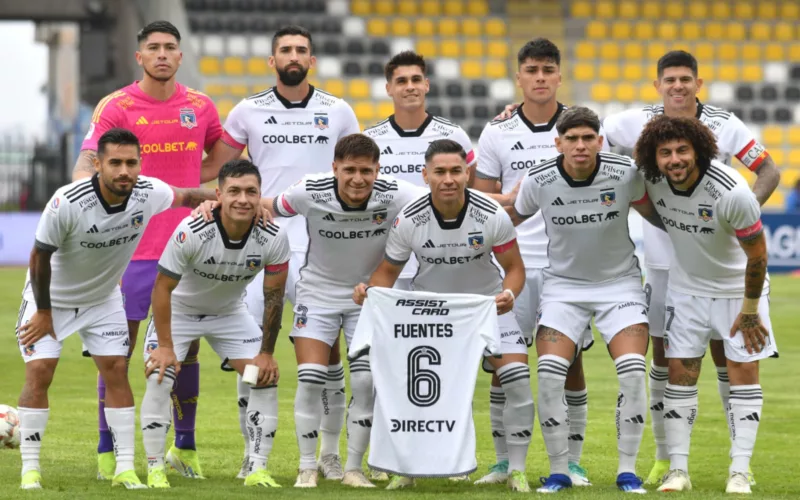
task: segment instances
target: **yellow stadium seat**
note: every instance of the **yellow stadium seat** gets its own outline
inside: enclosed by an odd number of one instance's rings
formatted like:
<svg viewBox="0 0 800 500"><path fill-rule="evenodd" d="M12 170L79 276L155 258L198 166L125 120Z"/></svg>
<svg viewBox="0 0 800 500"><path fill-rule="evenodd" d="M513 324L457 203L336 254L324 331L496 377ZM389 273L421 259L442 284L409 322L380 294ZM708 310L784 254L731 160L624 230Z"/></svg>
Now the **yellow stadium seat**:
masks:
<svg viewBox="0 0 800 500"><path fill-rule="evenodd" d="M776 189L765 203L765 207L776 210L785 208L785 196L782 190ZM748 178L748 183L752 185L754 175L750 172L750 178Z"/></svg>
<svg viewBox="0 0 800 500"><path fill-rule="evenodd" d="M740 1L735 4L734 10L734 14L736 18L744 20L750 20L755 17L756 13L755 7L753 2L748 2Z"/></svg>
<svg viewBox="0 0 800 500"><path fill-rule="evenodd" d="M678 2L670 2L665 6L664 13L666 18L676 20L682 20L685 18L685 14L684 5Z"/></svg>
<svg viewBox="0 0 800 500"><path fill-rule="evenodd" d="M753 173L749 171L746 167L740 166L736 167L735 167L737 172L739 173L744 177L748 184L752 184L753 179L754 177Z"/></svg>
<svg viewBox="0 0 800 500"><path fill-rule="evenodd" d="M788 141L791 146L796 147L800 146L800 126L793 126L789 128L788 135Z"/></svg>
<svg viewBox="0 0 800 500"><path fill-rule="evenodd" d="M631 34L631 25L627 22L623 21L614 22L611 26L611 37L615 39L622 40L626 40L630 38Z"/></svg>
<svg viewBox="0 0 800 500"><path fill-rule="evenodd" d="M598 102L602 103L610 101L612 98L612 88L610 84L606 83L596 83L592 85L590 93L592 100Z"/></svg>
<svg viewBox="0 0 800 500"><path fill-rule="evenodd" d="M648 19L654 19L656 20L662 18L662 2L658 1L647 1L642 5L641 14L642 17Z"/></svg>
<svg viewBox="0 0 800 500"><path fill-rule="evenodd" d="M220 72L220 66L219 61L216 57L206 56L200 59L199 68L201 74L206 75L218 75Z"/></svg>
<svg viewBox="0 0 800 500"><path fill-rule="evenodd" d="M487 45L488 46L487 53L488 57L492 58L501 59L506 59L509 55L509 46L506 42L502 41L489 41Z"/></svg>
<svg viewBox="0 0 800 500"><path fill-rule="evenodd" d="M788 163L791 167L800 167L800 149L792 149L789 154Z"/></svg>
<svg viewBox="0 0 800 500"><path fill-rule="evenodd" d="M247 74L254 76L264 76L268 74L269 68L267 63L267 59L259 57L252 57L247 60Z"/></svg>
<svg viewBox="0 0 800 500"><path fill-rule="evenodd" d="M397 14L404 16L416 16L418 13L418 5L416 0L399 0L397 6Z"/></svg>
<svg viewBox="0 0 800 500"><path fill-rule="evenodd" d="M779 148L768 151L770 155L774 161L779 167L785 164L785 154L783 149ZM783 174L785 173L785 169L782 173L781 178L783 181Z"/></svg>
<svg viewBox="0 0 800 500"><path fill-rule="evenodd" d="M386 20L382 18L371 18L367 23L367 30L369 35L377 37L386 37L389 33L389 29L388 24Z"/></svg>
<svg viewBox="0 0 800 500"><path fill-rule="evenodd" d="M628 0L629 1L621 1L618 6L618 17L626 19L635 19L639 17L639 11L637 2Z"/></svg>
<svg viewBox="0 0 800 500"><path fill-rule="evenodd" d="M723 64L718 67L716 78L721 81L731 82L735 82L739 80L739 67L734 64Z"/></svg>
<svg viewBox="0 0 800 500"><path fill-rule="evenodd" d="M716 71L717 67L713 64L705 64L699 68L698 77L703 79L707 82L713 82L716 78Z"/></svg>
<svg viewBox="0 0 800 500"><path fill-rule="evenodd" d="M439 16L441 13L441 5L439 0L422 0L421 5L421 11L424 16Z"/></svg>
<svg viewBox="0 0 800 500"><path fill-rule="evenodd" d="M420 54L427 58L433 58L438 57L438 44L432 39L419 39L416 43L416 51Z"/></svg>
<svg viewBox="0 0 800 500"><path fill-rule="evenodd" d="M606 24L598 21L590 21L586 27L586 37L590 39L604 39L608 37L608 32Z"/></svg>
<svg viewBox="0 0 800 500"><path fill-rule="evenodd" d="M764 56L767 61L782 61L786 58L783 44L771 43L766 46L764 52Z"/></svg>
<svg viewBox="0 0 800 500"><path fill-rule="evenodd" d="M734 41L740 41L746 39L746 29L744 24L739 22L729 22L726 27L726 39Z"/></svg>
<svg viewBox="0 0 800 500"><path fill-rule="evenodd" d="M595 9L595 17L600 18L615 18L615 3L612 1L602 0L596 2Z"/></svg>
<svg viewBox="0 0 800 500"><path fill-rule="evenodd" d="M750 62L759 61L762 59L761 50L761 45L754 43L746 43L741 46L741 56L742 60Z"/></svg>
<svg viewBox="0 0 800 500"><path fill-rule="evenodd" d="M623 51L623 55L624 59L629 60L640 60L644 58L644 48L642 44L638 42L629 42L624 45Z"/></svg>
<svg viewBox="0 0 800 500"><path fill-rule="evenodd" d="M241 58L237 57L226 57L223 61L223 72L228 75L233 76L240 76L244 74L244 62Z"/></svg>
<svg viewBox="0 0 800 500"><path fill-rule="evenodd" d="M362 102L357 102L353 108L356 116L359 121L370 121L376 119L376 112L375 107L372 102L366 101L360 101Z"/></svg>
<svg viewBox="0 0 800 500"><path fill-rule="evenodd" d="M720 19L729 19L731 16L731 11L730 6L728 2L724 0L716 0L712 5L711 10L711 14L713 18Z"/></svg>
<svg viewBox="0 0 800 500"><path fill-rule="evenodd" d="M618 43L614 42L606 42L600 45L600 58L603 60L613 60L615 61L620 58L620 47Z"/></svg>
<svg viewBox="0 0 800 500"><path fill-rule="evenodd" d="M652 42L648 44L648 49L647 58L651 60L656 61L664 55L667 51L666 44L659 42Z"/></svg>
<svg viewBox="0 0 800 500"><path fill-rule="evenodd" d="M770 147L774 147L783 145L784 139L784 131L783 127L773 126L765 126L762 130L762 141L765 146Z"/></svg>
<svg viewBox="0 0 800 500"><path fill-rule="evenodd" d="M218 112L220 116L224 118L228 115L235 105L234 101L230 99L221 99L216 102Z"/></svg>
<svg viewBox="0 0 800 500"><path fill-rule="evenodd" d="M366 16L371 14L371 8L372 2L369 0L353 0L350 5L351 13L356 16Z"/></svg>
<svg viewBox="0 0 800 500"><path fill-rule="evenodd" d="M447 0L444 5L444 14L448 16L460 16L464 14L463 5L462 0Z"/></svg>
<svg viewBox="0 0 800 500"><path fill-rule="evenodd" d="M435 25L432 20L424 18L416 19L414 23L415 32L417 36L432 36L436 35Z"/></svg>
<svg viewBox="0 0 800 500"><path fill-rule="evenodd" d="M625 82L627 83L621 83L617 85L615 89L614 96L616 100L625 103L629 103L635 100L636 96L636 89L633 84Z"/></svg>
<svg viewBox="0 0 800 500"><path fill-rule="evenodd" d="M704 102L708 100L708 86L702 86L698 91L696 96L699 100Z"/></svg>
<svg viewBox="0 0 800 500"><path fill-rule="evenodd" d="M339 97L343 97L345 94L345 85L344 81L337 79L332 79L326 81L323 87L325 91L335 96Z"/></svg>
<svg viewBox="0 0 800 500"><path fill-rule="evenodd" d="M394 13L394 0L378 0L373 2L374 9L374 13L381 16L392 16Z"/></svg>
<svg viewBox="0 0 800 500"><path fill-rule="evenodd" d="M783 169L781 173L781 184L788 188L794 188L796 184L800 178L800 168L790 168L788 169ZM776 164L780 165L780 163L776 161ZM772 153L769 154L772 155Z"/></svg>
<svg viewBox="0 0 800 500"><path fill-rule="evenodd" d="M587 1L577 1L572 3L571 8L571 17L576 18L587 18L592 16L592 4Z"/></svg>
<svg viewBox="0 0 800 500"><path fill-rule="evenodd" d="M475 18L467 18L462 21L461 26L461 31L464 36L473 37L478 37L482 35L482 27L479 19Z"/></svg>
<svg viewBox="0 0 800 500"><path fill-rule="evenodd" d="M227 94L228 90L226 85L222 84L206 84L204 87L204 91L208 96L213 98L221 96Z"/></svg>
<svg viewBox="0 0 800 500"><path fill-rule="evenodd" d="M641 81L644 77L644 72L642 66L639 64L633 63L629 63L624 66L623 71L623 80L632 82L636 82Z"/></svg>
<svg viewBox="0 0 800 500"><path fill-rule="evenodd" d="M356 99L366 99L370 97L370 87L369 83L365 80L359 79L353 79L348 82L348 93L351 98Z"/></svg>
<svg viewBox="0 0 800 500"><path fill-rule="evenodd" d="M618 65L615 63L605 63L600 65L599 70L599 79L607 81L615 81L619 79L620 74Z"/></svg>
<svg viewBox="0 0 800 500"><path fill-rule="evenodd" d="M705 62L713 62L715 59L715 48L714 44L705 42L701 42L696 45L694 49L693 55L700 61Z"/></svg>
<svg viewBox="0 0 800 500"><path fill-rule="evenodd" d="M792 23L786 22L779 22L774 26L773 37L775 40L787 42L794 40L794 27Z"/></svg>
<svg viewBox="0 0 800 500"><path fill-rule="evenodd" d="M506 37L506 25L504 21L500 19L491 19L486 22L484 29L487 37Z"/></svg>
<svg viewBox="0 0 800 500"><path fill-rule="evenodd" d="M756 22L751 25L750 38L755 41L770 41L772 38L772 25L765 22Z"/></svg>
<svg viewBox="0 0 800 500"><path fill-rule="evenodd" d="M411 35L412 31L412 27L411 23L409 19L404 17L397 17L392 20L391 25L391 31L394 36L407 36Z"/></svg>
<svg viewBox="0 0 800 500"><path fill-rule="evenodd" d="M747 64L742 67L741 75L740 78L745 82L754 83L758 83L762 82L763 78L763 68L761 64Z"/></svg>
<svg viewBox="0 0 800 500"><path fill-rule="evenodd" d="M705 27L705 38L716 41L723 39L725 32L724 27L721 23L717 22L708 22Z"/></svg>
<svg viewBox="0 0 800 500"><path fill-rule="evenodd" d="M576 81L591 81L595 80L595 68L594 64L588 63L576 63L574 66L573 75Z"/></svg>
<svg viewBox="0 0 800 500"><path fill-rule="evenodd" d="M732 61L737 60L739 56L738 51L739 46L735 44L729 43L723 43L718 46L718 58L723 61Z"/></svg>
<svg viewBox="0 0 800 500"><path fill-rule="evenodd" d="M478 17L487 15L489 12L489 6L485 0L468 0L467 7L467 11L468 15Z"/></svg>
<svg viewBox="0 0 800 500"><path fill-rule="evenodd" d="M578 41L575 46L575 54L576 58L580 60L595 59L597 55L596 47L594 43L587 41Z"/></svg>
<svg viewBox="0 0 800 500"><path fill-rule="evenodd" d="M789 46L788 50L788 60L792 62L800 62L800 43L794 43Z"/></svg>
<svg viewBox="0 0 800 500"><path fill-rule="evenodd" d="M508 74L508 69L507 65L505 61L488 61L485 66L484 70L486 78L491 79L495 79L506 78Z"/></svg>
<svg viewBox="0 0 800 500"><path fill-rule="evenodd" d="M655 88L652 83L645 83L639 86L639 100L645 102L655 102L660 100L660 96Z"/></svg>
<svg viewBox="0 0 800 500"><path fill-rule="evenodd" d="M708 10L708 4L700 1L694 2L689 2L689 13L688 17L691 19L695 19L699 20L707 18L709 13Z"/></svg>
<svg viewBox="0 0 800 500"><path fill-rule="evenodd" d="M251 94L249 92L249 88L247 85L239 84L232 84L229 88L230 95L241 98L246 97Z"/></svg>
<svg viewBox="0 0 800 500"><path fill-rule="evenodd" d="M800 17L800 4L792 1L787 1L785 0L781 2L780 19L787 21L797 21Z"/></svg>
<svg viewBox="0 0 800 500"><path fill-rule="evenodd" d="M765 20L772 20L776 18L778 11L776 3L771 1L759 1L758 4L757 18Z"/></svg>
<svg viewBox="0 0 800 500"><path fill-rule="evenodd" d="M453 58L459 58L461 55L461 47L458 39L446 39L441 41L440 46L440 57Z"/></svg>
<svg viewBox="0 0 800 500"><path fill-rule="evenodd" d="M467 79L478 79L482 77L482 66L480 62L475 60L463 60L461 63L461 77Z"/></svg>
<svg viewBox="0 0 800 500"><path fill-rule="evenodd" d="M641 40L652 40L655 36L655 28L651 22L644 21L636 23L634 31L635 38Z"/></svg>
<svg viewBox="0 0 800 500"><path fill-rule="evenodd" d="M698 23L694 22L685 22L681 24L681 38L690 41L699 39L702 35L702 31L701 27Z"/></svg>
<svg viewBox="0 0 800 500"><path fill-rule="evenodd" d="M394 107L393 102L384 100L379 102L377 106L377 113L379 118L391 116L394 112Z"/></svg>
<svg viewBox="0 0 800 500"><path fill-rule="evenodd" d="M443 18L439 21L438 32L438 36L444 36L451 37L459 35L459 27L458 23L455 19Z"/></svg>
<svg viewBox="0 0 800 500"><path fill-rule="evenodd" d="M678 38L679 31L678 27L675 23L671 22L663 22L658 24L658 36L663 40L674 40Z"/></svg>
<svg viewBox="0 0 800 500"><path fill-rule="evenodd" d="M485 44L481 40L477 39L467 40L464 44L464 53L466 57L475 58L480 58L484 56L484 52Z"/></svg>
<svg viewBox="0 0 800 500"><path fill-rule="evenodd" d="M263 84L260 84L252 86L251 91L251 95L258 94L263 92L271 88L271 86Z"/></svg>

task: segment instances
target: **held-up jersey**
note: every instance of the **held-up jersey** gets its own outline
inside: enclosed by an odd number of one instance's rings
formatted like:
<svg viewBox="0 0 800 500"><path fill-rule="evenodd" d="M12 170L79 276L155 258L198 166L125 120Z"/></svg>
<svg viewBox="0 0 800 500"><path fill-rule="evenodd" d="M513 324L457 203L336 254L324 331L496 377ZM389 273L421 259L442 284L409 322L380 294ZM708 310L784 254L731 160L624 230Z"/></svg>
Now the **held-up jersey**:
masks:
<svg viewBox="0 0 800 500"><path fill-rule="evenodd" d="M268 273L278 273L288 268L290 253L288 238L282 228L272 223L252 225L247 234L239 241L231 241L222 225L219 210L213 212L214 220L207 222L202 218L188 217L182 221L173 234L158 264L159 272L180 282L172 293L172 311L192 315L226 315L247 311L242 299L246 286L264 269Z"/></svg>
<svg viewBox="0 0 800 500"><path fill-rule="evenodd" d="M696 184L687 191L680 191L672 187L665 178L654 184L647 182L647 190L664 224L675 251L675 260L669 270L669 288L688 295L718 298L743 298L747 257L736 238L746 239L762 232L761 213L759 204L744 178L734 169L714 159L708 170L701 173ZM764 293L769 292L769 276L764 284Z"/></svg>
<svg viewBox="0 0 800 500"><path fill-rule="evenodd" d="M766 148L757 141L754 135L739 118L729 111L713 106L698 102L696 117L711 129L717 139L719 154L717 160L730 165L734 156L751 171L755 171L768 155ZM630 148L634 147L644 127L651 118L664 113L664 105L650 105L640 109L631 109L605 118L604 125L608 140L614 145ZM673 250L668 236L645 222L643 229L645 257L647 266L656 269L668 269L673 258Z"/></svg>
<svg viewBox="0 0 800 500"><path fill-rule="evenodd" d="M307 176L275 198L273 204L275 212L284 217L292 217L299 214L305 217L309 242L304 265L299 271L300 277L296 285L296 295L298 303L334 308L350 309L357 308L352 299L353 286L366 281L381 262L389 231L390 223L408 202L421 194L424 190L406 182L384 175L375 181L371 195L361 207L350 207L339 197L337 180L332 173Z"/></svg>
<svg viewBox="0 0 800 500"><path fill-rule="evenodd" d="M530 169L520 189L515 205L516 212L524 216L530 216L538 211L542 212L549 238L548 252L549 266L542 271L549 283L556 284L570 294L581 294L585 297L596 293L596 285L630 281L637 290L641 289L641 274L629 234L628 215L631 204L647 201L643 177L637 172L637 167L629 157L604 152L598 154L596 171L587 179L580 181L573 180L563 167L563 154Z"/></svg>
<svg viewBox="0 0 800 500"><path fill-rule="evenodd" d="M204 151L209 151L222 134L218 113L213 101L205 94L177 83L174 94L166 101L157 100L143 92L136 81L131 84L108 95L99 102L95 110L81 149L96 150L99 138L111 128L120 127L131 131L138 137L141 147L141 174L159 179L175 187L188 188L200 186L201 165ZM187 208L176 208L155 217L146 230L132 260L157 260L161 255L173 230L191 210Z"/></svg>
<svg viewBox="0 0 800 500"><path fill-rule="evenodd" d="M335 145L344 136L360 132L359 124L352 109L345 101L311 86L309 92L302 102L292 103L279 94L276 87L244 99L232 109L225 122L222 140L231 146L240 149L247 147L249 155L262 174L262 197L275 197L308 174L331 172ZM281 222L288 234L292 251L305 251L308 241L301 218Z"/></svg>
<svg viewBox="0 0 800 500"><path fill-rule="evenodd" d="M88 307L121 297L119 282L146 228L154 216L170 208L174 198L173 188L160 180L140 175L131 194L121 205L110 206L101 195L98 174L59 188L50 200L37 226L35 244L38 248L52 252L50 292L52 306L62 308L81 308ZM35 303L29 269L23 294L24 299Z"/></svg>
<svg viewBox="0 0 800 500"><path fill-rule="evenodd" d="M372 138L378 145L380 149L380 169L382 174L388 174L416 185L427 188L423 180L422 171L425 165L424 155L431 141L441 139L451 139L459 143L464 149L467 155L466 162L468 166L475 163L475 154L471 141L465 131L457 125L441 117L430 115L417 130L403 130L396 122L393 115L372 127L365 129L364 134Z"/></svg>
<svg viewBox="0 0 800 500"><path fill-rule="evenodd" d="M426 194L408 204L394 221L386 246L386 259L396 265L404 265L413 253L419 263L419 270L412 283L413 290L444 293L471 293L494 296L502 290L502 279L499 268L492 262L492 252L500 254L512 247L516 240L516 232L508 215L499 204L479 191L466 188L464 206L455 220L446 221L433 205L431 194Z"/></svg>
<svg viewBox="0 0 800 500"><path fill-rule="evenodd" d="M372 424L369 466L377 470L414 477L446 477L468 474L476 470L475 433L472 412L472 402L478 364L485 350L492 354L498 353L500 344L494 298L478 295L411 292L375 287L370 287L349 350L351 360L368 348L375 389L374 414Z"/></svg>

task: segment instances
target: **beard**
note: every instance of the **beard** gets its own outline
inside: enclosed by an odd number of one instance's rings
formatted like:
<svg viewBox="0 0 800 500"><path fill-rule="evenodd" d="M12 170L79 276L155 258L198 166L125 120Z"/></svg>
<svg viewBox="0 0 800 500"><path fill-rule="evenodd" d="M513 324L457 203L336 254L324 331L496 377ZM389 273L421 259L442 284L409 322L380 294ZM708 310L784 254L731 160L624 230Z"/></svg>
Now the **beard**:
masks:
<svg viewBox="0 0 800 500"><path fill-rule="evenodd" d="M305 80L308 73L308 69L302 67L298 69L294 67L288 71L284 69L278 69L277 72L279 80L285 85L293 87L298 85Z"/></svg>
<svg viewBox="0 0 800 500"><path fill-rule="evenodd" d="M135 181L132 181L129 188L119 188L114 185L113 181L109 181L105 179L101 179L108 190L110 192L114 195L120 197L125 197L129 196L132 192L135 185Z"/></svg>
<svg viewBox="0 0 800 500"><path fill-rule="evenodd" d="M160 82L166 82L173 78L175 74L175 72L168 76L158 76L154 75L147 70L147 69L143 67L143 70L145 74L154 80Z"/></svg>

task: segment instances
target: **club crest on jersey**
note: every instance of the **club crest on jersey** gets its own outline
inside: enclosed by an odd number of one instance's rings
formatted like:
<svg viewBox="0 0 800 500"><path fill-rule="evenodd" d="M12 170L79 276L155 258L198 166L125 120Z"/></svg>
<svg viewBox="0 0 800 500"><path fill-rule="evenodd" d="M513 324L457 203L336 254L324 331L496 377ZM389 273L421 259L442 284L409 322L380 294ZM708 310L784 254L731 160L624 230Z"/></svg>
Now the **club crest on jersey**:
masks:
<svg viewBox="0 0 800 500"><path fill-rule="evenodd" d="M158 348L158 343L156 342L149 342L146 346L146 354L150 354Z"/></svg>
<svg viewBox="0 0 800 500"><path fill-rule="evenodd" d="M32 345L24 347L24 355L29 357L35 354L35 344L32 344Z"/></svg>
<svg viewBox="0 0 800 500"><path fill-rule="evenodd" d="M468 245L471 249L476 250L481 249L484 245L484 238L482 233L472 233L468 235Z"/></svg>
<svg viewBox="0 0 800 500"><path fill-rule="evenodd" d="M246 266L248 270L253 271L258 270L261 265L261 258L257 256L248 256L246 260Z"/></svg>
<svg viewBox="0 0 800 500"><path fill-rule="evenodd" d="M138 229L142 226L143 222L143 212L140 211L133 214L131 219L131 223L134 229Z"/></svg>
<svg viewBox="0 0 800 500"><path fill-rule="evenodd" d="M54 197L51 203L51 207L54 209L58 209L60 204L60 198L58 197Z"/></svg>
<svg viewBox="0 0 800 500"><path fill-rule="evenodd" d="M176 242L180 244L182 244L186 241L187 237L186 233L182 231L176 235Z"/></svg>
<svg viewBox="0 0 800 500"><path fill-rule="evenodd" d="M379 225L385 222L387 218L388 215L387 210L383 209L380 210L375 210L377 211L373 212L372 219L372 223L375 224L379 224Z"/></svg>
<svg viewBox="0 0 800 500"><path fill-rule="evenodd" d="M392 224L392 225L394 228L398 227L400 223L400 219L399 216L395 218Z"/></svg>
<svg viewBox="0 0 800 500"><path fill-rule="evenodd" d="M329 125L329 118L327 113L315 113L313 120L314 124L314 128L322 130L328 129Z"/></svg>
<svg viewBox="0 0 800 500"><path fill-rule="evenodd" d="M197 124L197 119L193 108L183 108L179 110L180 115L179 116L181 126L190 129L194 128Z"/></svg>
<svg viewBox="0 0 800 500"><path fill-rule="evenodd" d="M698 218L705 222L709 222L713 221L713 212L712 208L702 206L698 208Z"/></svg>
<svg viewBox="0 0 800 500"><path fill-rule="evenodd" d="M295 314L295 328L304 328L307 323L307 307L303 306L304 305L300 305L296 307Z"/></svg>
<svg viewBox="0 0 800 500"><path fill-rule="evenodd" d="M616 202L616 198L615 191L610 191L600 193L600 199L601 205L608 207L612 205Z"/></svg>

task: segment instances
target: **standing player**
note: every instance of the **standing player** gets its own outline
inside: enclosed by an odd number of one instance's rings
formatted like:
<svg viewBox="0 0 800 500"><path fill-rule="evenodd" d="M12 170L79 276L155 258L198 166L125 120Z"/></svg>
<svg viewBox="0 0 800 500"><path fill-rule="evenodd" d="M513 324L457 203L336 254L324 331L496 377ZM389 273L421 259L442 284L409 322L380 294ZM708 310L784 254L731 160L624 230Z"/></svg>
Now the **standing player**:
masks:
<svg viewBox="0 0 800 500"><path fill-rule="evenodd" d="M159 272L153 291L153 319L148 327L145 355L147 386L141 409L141 425L148 462L148 486L155 488L170 488L164 469L164 447L170 422L169 397L172 384L191 343L203 335L217 353L241 375L248 363L258 367L258 384L251 387L247 406L247 436L250 443L246 486L279 487L265 469L277 427L277 418L268 418L270 402L277 399L271 392L277 392L278 366L273 354L281 323L284 291L290 254L287 236L274 224L255 224L256 209L259 205L261 177L258 169L246 160L234 160L221 168L217 193L220 206L214 210L212 222L187 217L176 229L158 265ZM261 269L265 271L262 285L265 298L263 336L242 300L245 288Z"/></svg>
<svg viewBox="0 0 800 500"><path fill-rule="evenodd" d="M751 131L732 113L723 109L701 103L695 96L704 83L698 76L697 60L685 51L671 51L660 58L657 65L657 79L654 84L663 99L663 104L628 110L605 118L604 125L609 142L614 146L633 148L643 128L652 117L663 115L674 117L696 117L711 129L717 140L719 155L717 159L728 165L734 156L746 167L758 175L753 190L760 204L764 204L778 185L780 174L773 160ZM650 406L653 432L656 442L656 461L647 479L648 483L658 483L669 468L664 428L663 394L667 383L667 360L664 353L663 328L665 322L664 307L668 284L668 274L673 251L669 236L645 223L643 227L645 259L647 268L645 287L648 301L653 351L653 358L650 373ZM730 384L722 340L711 339L712 357L717 368L718 386L725 413L729 407Z"/></svg>
<svg viewBox="0 0 800 500"><path fill-rule="evenodd" d="M361 131L354 113L346 102L310 85L307 79L308 70L316 63L311 34L301 26L287 26L274 33L269 64L278 72L277 86L243 100L232 109L225 123L223 139L213 148L214 164L220 165L239 156L245 147L263 176L262 196L275 197L308 174L327 172L333 159L334 146L341 137ZM321 433L320 468L326 478L341 480L343 475L339 453L339 440L344 421L345 408L344 375L337 343L331 351L326 384L320 404L325 406L322 419ZM286 296L295 306L295 287L307 253L308 239L302 218L298 217L281 222L287 232L292 250ZM257 324L262 322L263 295L258 278L247 290L245 300ZM249 388L238 379L239 401L246 401ZM244 431L245 411L240 409L240 423Z"/></svg>
<svg viewBox="0 0 800 500"><path fill-rule="evenodd" d="M525 473L525 466L534 418L534 410L527 359L527 346L512 311L515 298L523 290L525 283L524 267L516 241L516 234L510 219L497 202L476 191L467 188L468 175L467 154L459 143L449 139L432 141L425 154L424 178L432 191L410 203L394 221L387 245L384 259L369 279L369 285L392 288L411 255L415 254L420 265L412 284L414 290L444 293L472 293L495 296L498 308L502 358L484 358L494 369L507 397L502 419L508 432L509 468L508 486L514 491L530 492ZM387 489L396 489L414 485L413 478L394 476ZM362 282L354 291L353 298L359 305L367 295L366 286ZM505 278L501 278L500 271L491 259L493 255L505 272Z"/></svg>
<svg viewBox="0 0 800 500"><path fill-rule="evenodd" d="M719 139L697 119L657 116L648 122L636 144L635 157L647 180L647 191L653 199L675 250L670 270L665 312L666 319L663 342L669 365L663 412L670 466L659 491L678 491L692 489L688 474L690 438L698 409L697 381L706 347L712 337L723 343L731 385L727 419L731 427L731 461L726 493L751 493L748 472L763 405L762 387L759 383L759 360L778 355L769 317L769 281L767 275L767 249L761 221L759 203L743 177L732 168L713 158L719 157Z"/></svg>
<svg viewBox="0 0 800 500"><path fill-rule="evenodd" d="M97 154L97 141L109 128L120 127L133 131L142 143L142 173L179 187L198 187L200 183L215 179L216 171L201 165L204 150L208 151L222 133L216 108L208 97L177 82L175 76L181 63L180 32L168 21L156 21L145 26L138 34L139 50L136 54L137 61L144 71L142 79L105 97L97 106L73 173L73 180L91 176L94 171L93 161ZM174 228L188 214L188 210L170 210L153 220L122 279L122 290L130 335L131 353L136 341L140 322L146 318L150 307L151 294L157 271L157 262ZM186 477L203 477L195 448L195 421L199 388L198 341L192 347L184 363L172 397L174 404L175 443L168 453L168 462ZM98 376L99 416L98 479L110 479L115 471L112 438L104 417L105 385L103 377Z"/></svg>
<svg viewBox="0 0 800 500"><path fill-rule="evenodd" d="M556 124L558 135L556 142L560 155L528 170L515 203L515 222L520 222L541 210L548 235L548 266L543 270L544 280L540 302L536 341L538 360L539 419L550 462L550 475L538 492L552 493L572 486L568 465L568 429L563 425L569 419L564 387L568 368L576 354L587 325L593 317L615 363L619 384L616 420L619 461L616 486L624 492L646 493L635 473L635 462L644 428L644 415L646 411L645 364L648 336L645 298L641 285L641 274L629 235L628 213L631 206L650 220L659 221L647 197L643 179L630 158L601 152L600 120L594 112L582 106L563 111Z"/></svg>
<svg viewBox="0 0 800 500"><path fill-rule="evenodd" d="M108 383L107 402L104 413L112 434L112 445L116 464L112 476L112 486L122 485L129 489L144 488L134 471L134 402L127 376L126 359L130 344L121 295L118 283L152 217L172 206L192 206L211 197L211 191L175 189L157 179L140 176L140 146L136 136L126 129L112 129L101 136L97 143L97 155L94 159L97 174L58 189L51 199L38 225L17 326L18 341L25 364L25 383L19 399L23 489L41 489L39 455L49 414L48 390L54 376L64 339L77 331L90 351L99 371Z"/></svg>
<svg viewBox="0 0 800 500"><path fill-rule="evenodd" d="M485 193L496 193L500 182L500 192L510 196L527 171L546 160L557 156L555 123L567 107L557 101L557 90L561 82L560 63L562 57L557 46L547 39L539 38L525 44L519 51L517 81L523 93L523 104L515 109L509 118L496 120L487 124L482 133L479 142L480 156L472 187ZM523 333L530 345L535 327L535 316L538 310L543 278L542 270L548 266L547 248L548 240L542 215L538 213L517 227L519 248L526 268L526 287L516 301L514 311ZM580 464L587 422L588 396L583 373L581 352L568 369L565 391L569 418L569 474L574 486L590 486L586 471ZM490 473L475 484L502 482L506 479L508 466L505 429L502 418L505 396L497 378L493 377L490 392L490 414L493 439L498 462L490 468ZM589 326L581 346L587 350L592 342L592 334Z"/></svg>

